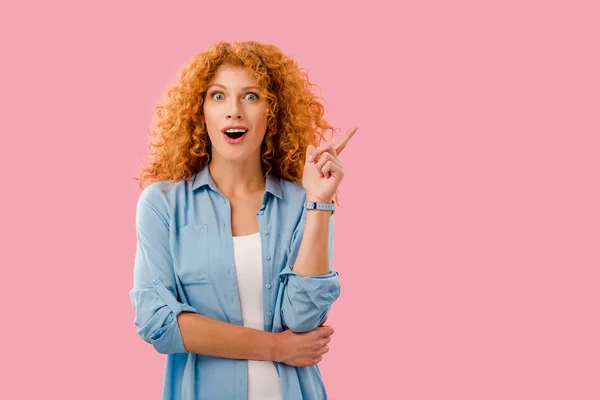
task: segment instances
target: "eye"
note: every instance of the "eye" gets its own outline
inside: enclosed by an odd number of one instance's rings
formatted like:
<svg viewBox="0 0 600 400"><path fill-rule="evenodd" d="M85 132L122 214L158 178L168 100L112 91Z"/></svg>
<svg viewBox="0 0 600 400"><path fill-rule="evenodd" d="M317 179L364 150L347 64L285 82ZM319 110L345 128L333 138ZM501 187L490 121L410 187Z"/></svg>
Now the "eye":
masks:
<svg viewBox="0 0 600 400"><path fill-rule="evenodd" d="M246 97L250 100L257 100L259 98L257 94L250 92L251 93L247 93ZM251 97L248 98L248 96L249 96Z"/></svg>
<svg viewBox="0 0 600 400"><path fill-rule="evenodd" d="M215 100L222 100L224 96L221 92L213 92L211 95L211 97ZM217 96L219 95L222 97L218 98L215 96Z"/></svg>

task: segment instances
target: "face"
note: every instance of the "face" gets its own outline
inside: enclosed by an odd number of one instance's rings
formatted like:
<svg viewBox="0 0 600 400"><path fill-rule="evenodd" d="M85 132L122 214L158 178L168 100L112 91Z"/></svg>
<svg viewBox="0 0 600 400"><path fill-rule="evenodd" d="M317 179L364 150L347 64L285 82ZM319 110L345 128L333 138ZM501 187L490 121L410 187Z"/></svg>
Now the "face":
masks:
<svg viewBox="0 0 600 400"><path fill-rule="evenodd" d="M267 108L262 99L262 92L256 80L248 70L242 67L236 67L229 65L221 65L210 82L203 105L204 118L212 147L212 159L219 157L229 161L244 161L252 157L260 157L261 145L265 135L267 126Z"/></svg>

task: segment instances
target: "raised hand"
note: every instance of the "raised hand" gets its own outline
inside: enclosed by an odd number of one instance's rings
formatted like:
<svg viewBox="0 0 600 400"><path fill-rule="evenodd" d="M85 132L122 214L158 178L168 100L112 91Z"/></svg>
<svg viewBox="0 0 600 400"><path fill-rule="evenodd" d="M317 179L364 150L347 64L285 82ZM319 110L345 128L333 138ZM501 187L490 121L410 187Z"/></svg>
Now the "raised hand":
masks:
<svg viewBox="0 0 600 400"><path fill-rule="evenodd" d="M344 171L338 156L356 132L359 127L352 127L342 139L338 145L326 142L321 145L317 148L311 145L307 147L305 164L303 174L302 184L307 194L307 200L311 201L326 202L331 202L344 176Z"/></svg>

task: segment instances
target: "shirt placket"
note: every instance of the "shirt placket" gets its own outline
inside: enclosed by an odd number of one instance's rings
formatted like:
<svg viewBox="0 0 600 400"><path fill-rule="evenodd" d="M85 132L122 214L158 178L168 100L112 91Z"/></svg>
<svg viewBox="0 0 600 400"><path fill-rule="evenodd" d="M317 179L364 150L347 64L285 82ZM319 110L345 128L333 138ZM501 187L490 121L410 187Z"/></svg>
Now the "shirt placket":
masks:
<svg viewBox="0 0 600 400"><path fill-rule="evenodd" d="M273 285L272 281L273 263L272 239L274 232L270 231L269 224L266 215L270 215L266 212L269 202L265 197L260 209L257 213L257 220L261 238L262 283L264 331L271 331L272 308L273 303L272 298Z"/></svg>

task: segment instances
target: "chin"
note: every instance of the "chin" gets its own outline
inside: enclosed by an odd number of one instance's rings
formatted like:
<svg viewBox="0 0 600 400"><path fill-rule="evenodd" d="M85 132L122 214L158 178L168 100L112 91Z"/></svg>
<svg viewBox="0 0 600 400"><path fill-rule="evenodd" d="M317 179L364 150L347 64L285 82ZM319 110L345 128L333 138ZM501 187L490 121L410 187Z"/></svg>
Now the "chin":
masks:
<svg viewBox="0 0 600 400"><path fill-rule="evenodd" d="M246 149L239 149L234 150L228 149L225 151L215 151L218 153L218 157L225 161L238 163L241 162L246 162L255 153ZM213 151L215 150L213 147Z"/></svg>

